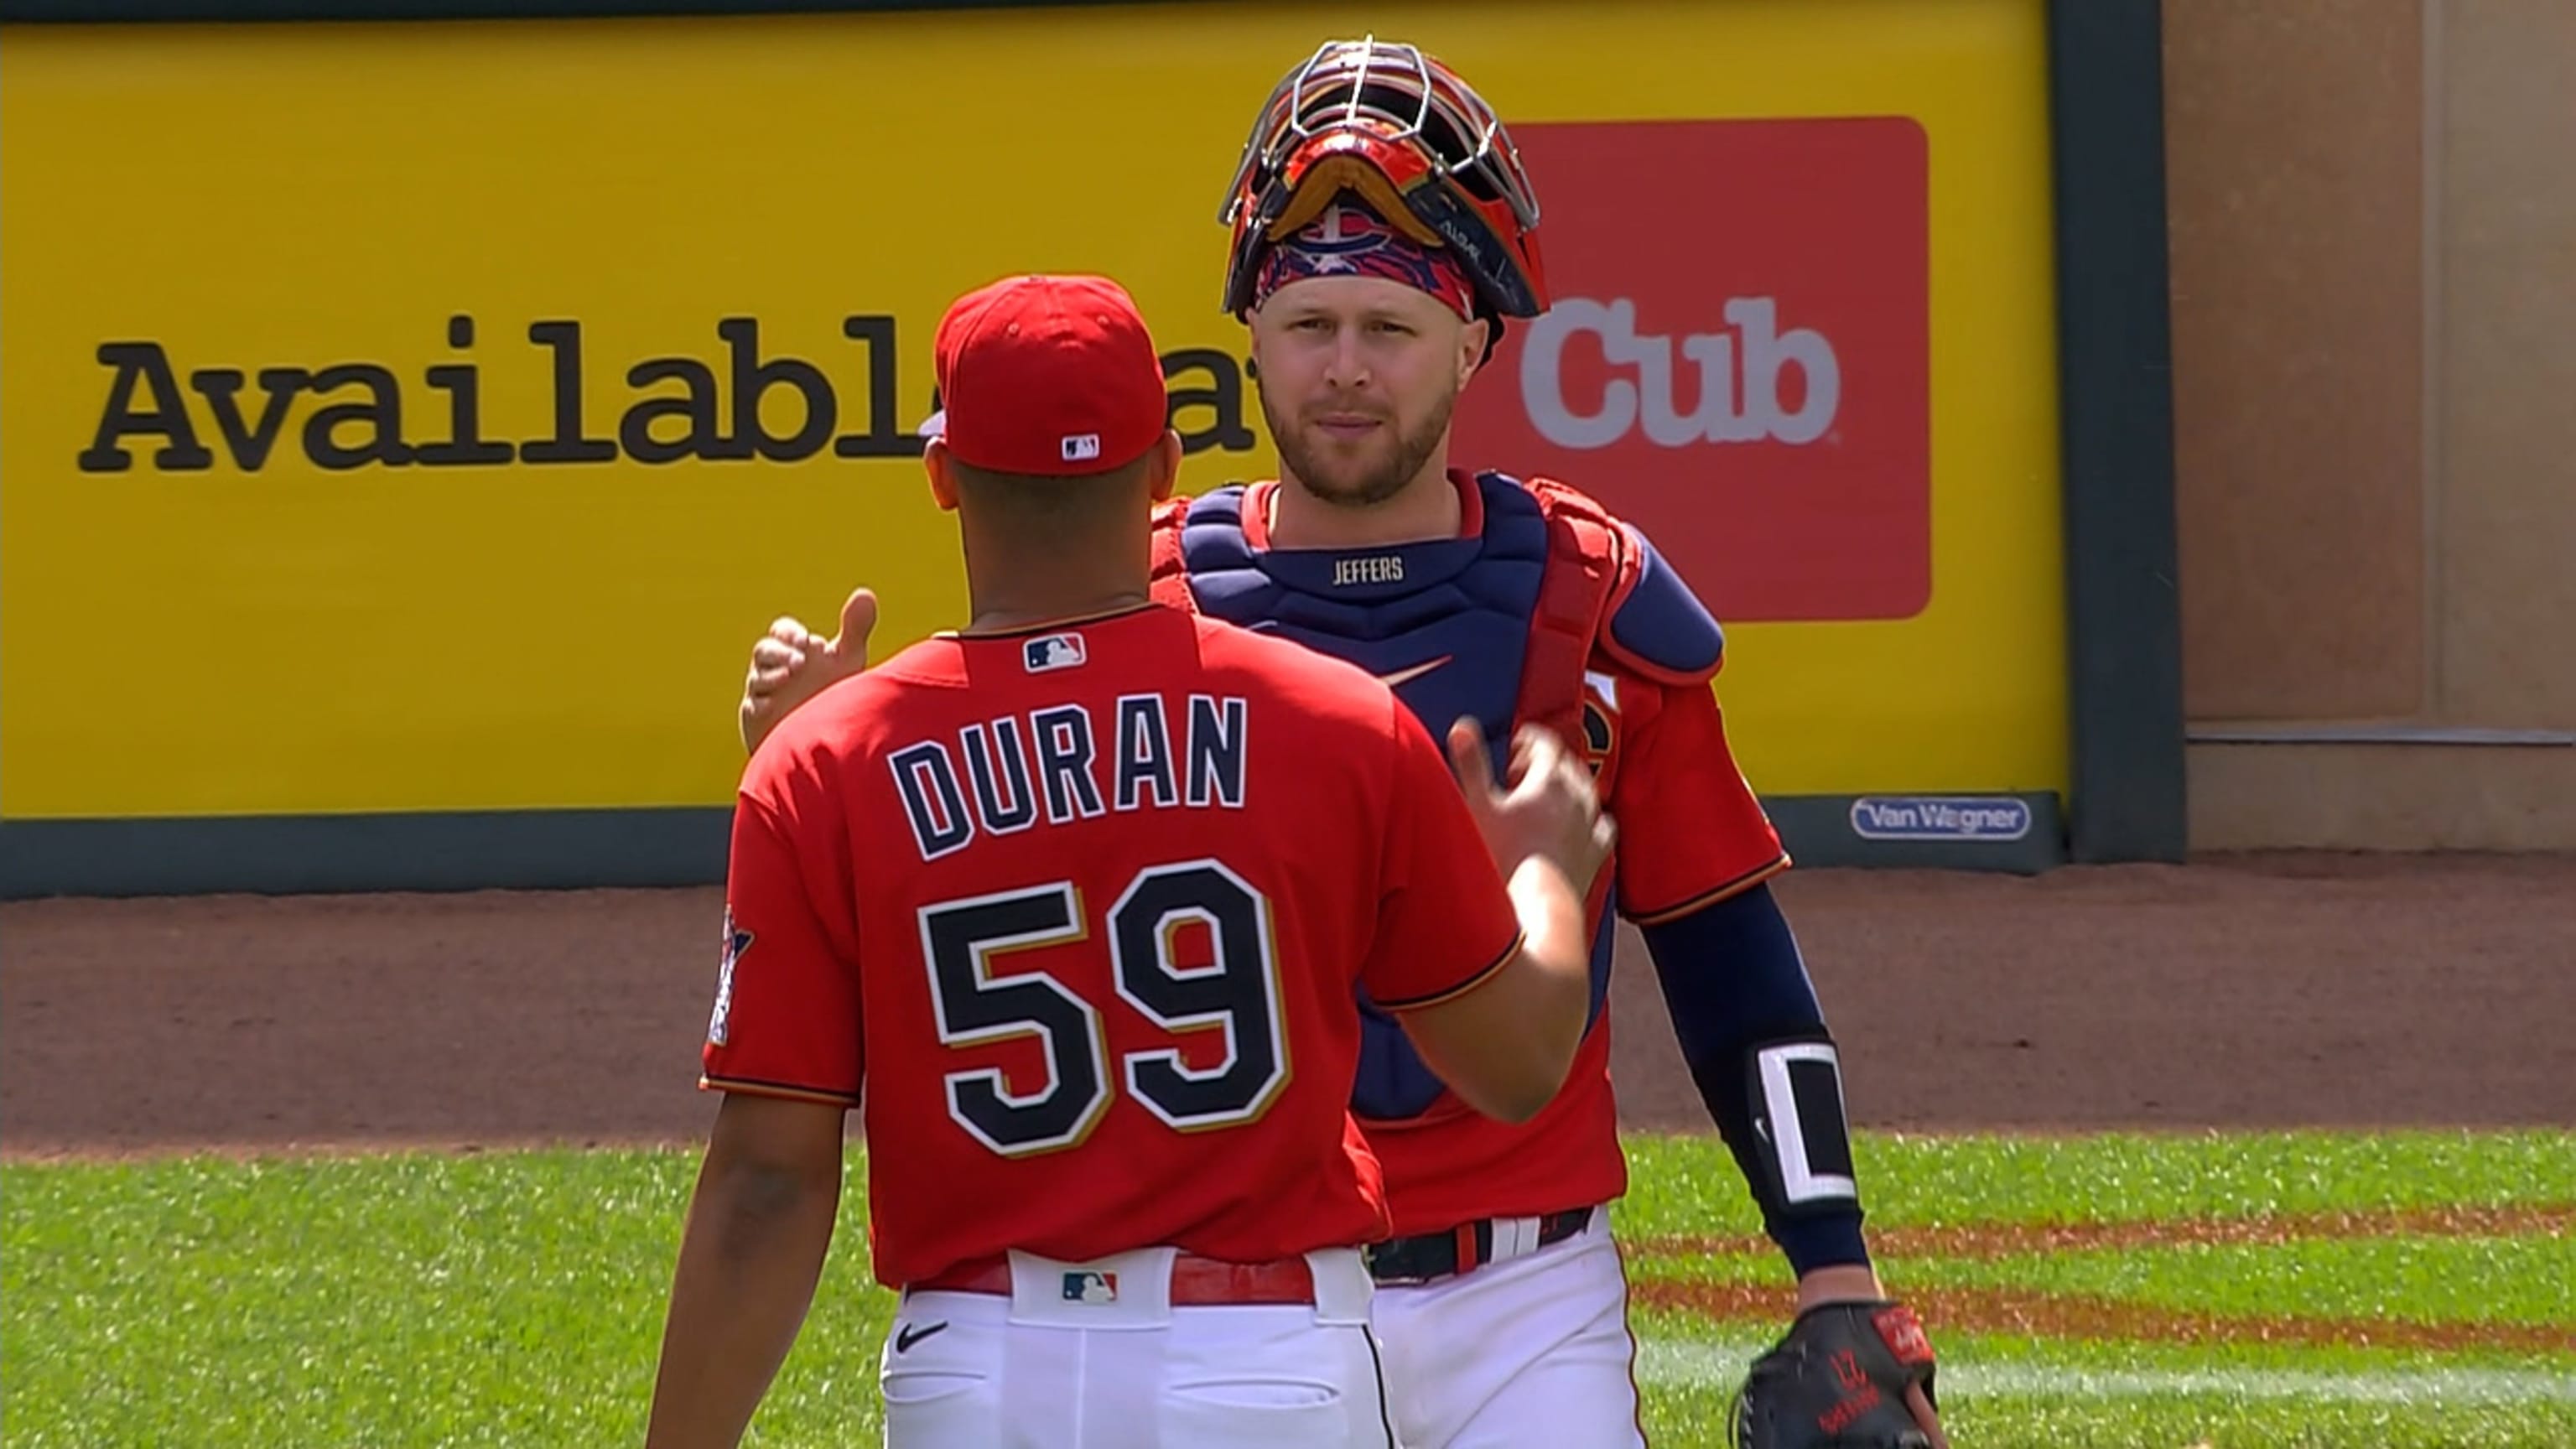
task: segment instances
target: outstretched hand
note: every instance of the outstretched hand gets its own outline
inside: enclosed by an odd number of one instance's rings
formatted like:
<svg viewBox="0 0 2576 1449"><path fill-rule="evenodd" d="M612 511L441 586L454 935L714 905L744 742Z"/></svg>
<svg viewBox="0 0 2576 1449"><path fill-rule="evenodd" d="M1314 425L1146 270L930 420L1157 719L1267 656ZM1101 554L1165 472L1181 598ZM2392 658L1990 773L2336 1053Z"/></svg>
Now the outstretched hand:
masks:
<svg viewBox="0 0 2576 1449"><path fill-rule="evenodd" d="M786 715L836 682L864 671L868 664L867 643L879 615L876 597L871 589L859 588L847 598L840 615L840 632L828 641L813 634L799 619L782 616L754 646L740 710L740 728L746 752L752 753Z"/></svg>
<svg viewBox="0 0 2576 1449"><path fill-rule="evenodd" d="M1470 810L1499 868L1507 877L1528 857L1547 859L1560 870L1578 895L1586 893L1615 845L1615 822L1601 811L1594 778L1552 729L1526 724L1516 731L1507 775L1498 787L1482 729L1473 719L1461 718L1450 726L1447 742L1451 765Z"/></svg>

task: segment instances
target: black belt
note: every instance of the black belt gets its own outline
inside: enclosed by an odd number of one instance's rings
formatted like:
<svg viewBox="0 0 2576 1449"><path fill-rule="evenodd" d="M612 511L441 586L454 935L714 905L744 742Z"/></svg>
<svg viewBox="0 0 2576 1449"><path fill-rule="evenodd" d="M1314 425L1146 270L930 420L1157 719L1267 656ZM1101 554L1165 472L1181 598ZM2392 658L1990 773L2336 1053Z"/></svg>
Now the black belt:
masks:
<svg viewBox="0 0 2576 1449"><path fill-rule="evenodd" d="M1447 1231L1388 1240L1368 1247L1364 1256L1373 1280L1385 1284L1416 1284L1463 1273L1492 1260L1494 1220L1482 1218ZM1540 1216L1537 1246L1544 1247L1570 1238L1590 1224L1595 1209L1587 1207Z"/></svg>

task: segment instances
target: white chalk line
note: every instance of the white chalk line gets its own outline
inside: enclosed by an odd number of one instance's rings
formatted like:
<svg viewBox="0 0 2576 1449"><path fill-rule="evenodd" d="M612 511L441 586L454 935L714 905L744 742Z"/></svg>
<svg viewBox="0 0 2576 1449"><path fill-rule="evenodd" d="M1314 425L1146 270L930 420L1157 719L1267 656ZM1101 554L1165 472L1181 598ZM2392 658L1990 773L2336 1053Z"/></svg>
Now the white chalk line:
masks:
<svg viewBox="0 0 2576 1449"><path fill-rule="evenodd" d="M2576 1403L2576 1372L2476 1367L2405 1369L2117 1369L2020 1363L1982 1364L1953 1359L1940 1365L1939 1382L1947 1392L1964 1396L2035 1399L2193 1397L2413 1405ZM1765 1343L1717 1344L1650 1336L1641 1339L1636 1371L1640 1384L1656 1388L1733 1387Z"/></svg>

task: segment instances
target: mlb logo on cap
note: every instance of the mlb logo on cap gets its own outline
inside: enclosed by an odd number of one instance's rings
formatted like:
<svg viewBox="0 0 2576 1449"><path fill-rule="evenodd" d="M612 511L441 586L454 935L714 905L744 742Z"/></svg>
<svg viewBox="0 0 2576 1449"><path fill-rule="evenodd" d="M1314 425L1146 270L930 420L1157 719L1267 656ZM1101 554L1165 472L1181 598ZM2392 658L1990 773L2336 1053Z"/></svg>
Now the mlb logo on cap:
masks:
<svg viewBox="0 0 2576 1449"><path fill-rule="evenodd" d="M1063 1274L1062 1295L1064 1301L1094 1304L1113 1303L1117 1298L1117 1274L1087 1271L1068 1271Z"/></svg>
<svg viewBox="0 0 2576 1449"><path fill-rule="evenodd" d="M1029 640L1024 646L1024 666L1027 673L1039 673L1079 666L1087 661L1087 652L1083 638L1079 633L1062 633Z"/></svg>
<svg viewBox="0 0 2576 1449"><path fill-rule="evenodd" d="M1062 457L1065 462L1077 462L1099 459L1102 449L1101 436L1095 432L1063 437L1061 441Z"/></svg>

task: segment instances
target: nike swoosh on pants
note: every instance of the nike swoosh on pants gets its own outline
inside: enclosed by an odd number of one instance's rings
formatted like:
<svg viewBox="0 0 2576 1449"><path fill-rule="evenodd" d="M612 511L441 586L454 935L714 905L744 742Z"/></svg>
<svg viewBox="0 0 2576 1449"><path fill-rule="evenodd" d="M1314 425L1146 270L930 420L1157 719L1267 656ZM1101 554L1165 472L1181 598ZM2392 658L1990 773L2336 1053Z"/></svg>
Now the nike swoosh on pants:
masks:
<svg viewBox="0 0 2576 1449"><path fill-rule="evenodd" d="M944 1320L926 1327L906 1327L898 1331L895 1341L895 1351L900 1355L923 1339L941 1332L949 1326L949 1322Z"/></svg>

